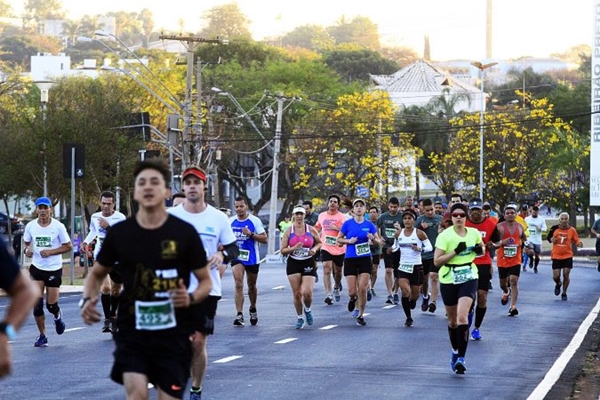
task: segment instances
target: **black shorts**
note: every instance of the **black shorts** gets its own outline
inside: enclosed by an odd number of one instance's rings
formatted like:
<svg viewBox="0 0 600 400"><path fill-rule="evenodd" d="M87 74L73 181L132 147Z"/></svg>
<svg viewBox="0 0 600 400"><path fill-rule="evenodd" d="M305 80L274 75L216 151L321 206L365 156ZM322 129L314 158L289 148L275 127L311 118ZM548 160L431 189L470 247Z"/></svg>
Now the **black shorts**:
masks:
<svg viewBox="0 0 600 400"><path fill-rule="evenodd" d="M286 272L287 275L300 274L303 276L312 276L316 277L316 268L315 264L314 257L308 259L302 260L298 260L291 257L287 257Z"/></svg>
<svg viewBox="0 0 600 400"><path fill-rule="evenodd" d="M218 301L220 300L220 296L209 296L200 303L191 306L190 311L193 322L192 323L193 330L203 333L207 335L212 335L214 332L214 320L216 313Z"/></svg>
<svg viewBox="0 0 600 400"><path fill-rule="evenodd" d="M393 253L389 254L387 254L387 249L383 248L383 256L385 268L393 268L395 271L398 268L400 259L400 251L397 251Z"/></svg>
<svg viewBox="0 0 600 400"><path fill-rule="evenodd" d="M478 283L476 279L456 285L452 284L440 284L440 292L442 296L443 301L446 306L455 306L458 304L458 300L463 297L469 297L474 301Z"/></svg>
<svg viewBox="0 0 600 400"><path fill-rule="evenodd" d="M42 270L36 267L32 264L29 268L30 275L32 280L37 281L43 281L46 287L54 287L59 288L62 283L62 268L54 271L48 271Z"/></svg>
<svg viewBox="0 0 600 400"><path fill-rule="evenodd" d="M573 258L568 258L566 259L561 259L563 260L556 259L552 259L552 270L559 269L568 268L572 269L573 267Z"/></svg>
<svg viewBox="0 0 600 400"><path fill-rule="evenodd" d="M478 290L489 291L490 287L491 273L491 264L486 264L482 265L476 265L478 272Z"/></svg>
<svg viewBox="0 0 600 400"><path fill-rule="evenodd" d="M600 257L600 239L597 239L596 242L595 246L596 254L596 255Z"/></svg>
<svg viewBox="0 0 600 400"><path fill-rule="evenodd" d="M370 257L372 257L372 264L378 266L380 262L381 258L381 254L374 254Z"/></svg>
<svg viewBox="0 0 600 400"><path fill-rule="evenodd" d="M251 265L247 265L237 262L239 263L233 264L233 268L234 267L237 265L242 265L245 269L246 272L251 273L256 275L260 272L259 271L260 264Z"/></svg>
<svg viewBox="0 0 600 400"><path fill-rule="evenodd" d="M510 275L514 275L518 277L520 276L521 266L519 265L515 265L517 266L507 267L497 267L498 271L499 279L504 279L510 276Z"/></svg>
<svg viewBox="0 0 600 400"><path fill-rule="evenodd" d="M110 279L116 284L123 284L123 279L120 273L114 267L110 269L109 275Z"/></svg>
<svg viewBox="0 0 600 400"><path fill-rule="evenodd" d="M141 373L147 376L150 382L171 396L181 399L184 395L189 376L192 353L191 343L188 335L152 336L118 332L115 337L114 363L111 372L111 380L123 385L123 374L127 372Z"/></svg>
<svg viewBox="0 0 600 400"><path fill-rule="evenodd" d="M419 286L423 284L424 278L423 265L413 265L413 273L409 273L402 271L398 270L398 275L397 279L408 279L410 286Z"/></svg>
<svg viewBox="0 0 600 400"><path fill-rule="evenodd" d="M344 261L344 270L343 272L344 276L357 276L364 273L371 274L372 270L372 257L354 257L352 258L346 258Z"/></svg>
<svg viewBox="0 0 600 400"><path fill-rule="evenodd" d="M430 272L437 273L438 273L439 269L439 268L435 266L433 258L429 258L427 259L422 259L423 270L423 274L426 275L430 273Z"/></svg>
<svg viewBox="0 0 600 400"><path fill-rule="evenodd" d="M343 254L341 255L333 255L328 252L325 250L321 250L321 261L324 262L329 261L333 261L333 262L336 266L341 267L344 265L344 260L345 256Z"/></svg>

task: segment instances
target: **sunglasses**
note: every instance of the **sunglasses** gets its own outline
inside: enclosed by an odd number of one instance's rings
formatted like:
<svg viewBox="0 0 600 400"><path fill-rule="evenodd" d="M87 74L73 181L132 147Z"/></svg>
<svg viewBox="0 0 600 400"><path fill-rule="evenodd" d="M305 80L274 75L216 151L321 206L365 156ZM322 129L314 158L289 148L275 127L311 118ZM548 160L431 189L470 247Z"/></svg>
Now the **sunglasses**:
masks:
<svg viewBox="0 0 600 400"><path fill-rule="evenodd" d="M451 213L452 217L457 218L465 218L466 216L466 214L464 213Z"/></svg>

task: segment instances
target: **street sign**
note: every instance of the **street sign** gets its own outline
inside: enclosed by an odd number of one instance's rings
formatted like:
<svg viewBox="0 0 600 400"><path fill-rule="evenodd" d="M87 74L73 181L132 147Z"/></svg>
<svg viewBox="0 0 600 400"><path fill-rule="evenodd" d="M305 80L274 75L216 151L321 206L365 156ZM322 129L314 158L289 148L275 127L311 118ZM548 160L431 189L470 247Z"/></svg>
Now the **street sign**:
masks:
<svg viewBox="0 0 600 400"><path fill-rule="evenodd" d="M72 148L75 148L75 178L80 179L84 177L85 173L85 146L80 143L64 143L63 146L63 178L71 178L72 150Z"/></svg>
<svg viewBox="0 0 600 400"><path fill-rule="evenodd" d="M369 190L367 187L360 185L358 185L355 190L355 193L356 197L367 198L369 198Z"/></svg>

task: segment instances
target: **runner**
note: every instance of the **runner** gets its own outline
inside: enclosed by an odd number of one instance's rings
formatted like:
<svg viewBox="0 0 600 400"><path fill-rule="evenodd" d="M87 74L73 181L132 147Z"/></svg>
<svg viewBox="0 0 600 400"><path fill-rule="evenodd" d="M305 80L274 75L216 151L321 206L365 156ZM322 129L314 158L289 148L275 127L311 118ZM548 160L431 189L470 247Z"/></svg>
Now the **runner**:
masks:
<svg viewBox="0 0 600 400"><path fill-rule="evenodd" d="M395 241L395 235L397 230L401 229L402 220L402 216L399 212L400 204L397 197L390 197L388 204L388 211L382 214L377 221L377 225L381 238L384 240L382 252L384 260L385 272L385 282L388 295L386 302L388 304L399 304L400 301L397 292L399 286L395 284L399 276L399 269L400 253L391 251Z"/></svg>
<svg viewBox="0 0 600 400"><path fill-rule="evenodd" d="M287 256L287 263L286 272L292 289L293 301L297 317L295 325L295 329L302 329L304 326L303 310L308 325L313 325L313 317L311 308L313 296L313 289L315 282L316 271L314 258L321 246L321 242L316 229L305 222L305 208L301 206L295 206L292 212L292 224L284 233L281 245L281 254Z"/></svg>
<svg viewBox="0 0 600 400"><path fill-rule="evenodd" d="M451 217L453 225L441 233L437 238L434 259L435 265L439 268L440 284L440 289L445 306L448 323L448 330L451 346L451 368L457 374L464 374L466 370L465 356L468 344L469 329L468 324L468 313L472 306L475 297L477 286L477 268L473 262L476 255L483 254L484 250L481 234L475 229L466 227L467 207L461 203L454 203L451 208Z"/></svg>
<svg viewBox="0 0 600 400"><path fill-rule="evenodd" d="M534 255L529 258L529 269L533 268L535 273L538 273L538 268L542 246L542 233L547 230L545 219L539 216L539 206L532 206L532 214L525 219L529 230L529 242L532 246Z"/></svg>
<svg viewBox="0 0 600 400"><path fill-rule="evenodd" d="M348 307L348 312L358 311L353 314L359 326L365 326L364 313L366 304L367 290L372 267L372 258L369 243L379 244L380 240L377 232L377 228L372 222L365 220L366 206L365 201L361 199L356 199L352 202L353 208L353 218L345 221L340 230L337 239L337 244L346 245L346 252L344 262L344 274L348 288L348 294L349 298Z"/></svg>
<svg viewBox="0 0 600 400"><path fill-rule="evenodd" d="M573 267L573 255L572 244L580 248L583 247L583 243L580 239L575 228L569 225L569 214L564 212L559 215L559 224L552 226L548 234L547 239L552 245L552 249L551 254L553 278L555 285L554 293L557 297L560 293L562 301L568 301L567 292L570 282L570 273ZM561 292L561 271L563 280L562 285L562 295Z"/></svg>
<svg viewBox="0 0 600 400"><path fill-rule="evenodd" d="M81 246L81 254L87 254L88 244L96 241L94 248L93 258L96 259L100 251L104 239L109 229L117 223L126 219L125 215L115 210L115 194L109 191L101 192L100 199L100 205L101 211L91 215L89 232ZM116 269L112 269L108 276L102 284L101 289L101 303L105 318L102 332L108 333L117 331L116 316L119 299L122 287L122 279L119 275Z"/></svg>
<svg viewBox="0 0 600 400"><path fill-rule="evenodd" d="M381 258L382 250L381 244L373 244L372 242L371 247L372 261L372 270L370 279L369 288L367 294L367 301L372 301L370 300L377 295L374 289L378 276L378 270ZM369 221L376 225L380 214L379 209L375 206L371 206L369 209Z"/></svg>
<svg viewBox="0 0 600 400"><path fill-rule="evenodd" d="M323 280L326 296L324 302L332 306L334 298L337 303L341 300L340 289L342 272L342 268L344 260L345 246L339 247L336 242L339 231L342 225L347 219L345 215L338 210L342 199L336 194L328 196L328 210L319 214L318 221L315 227L320 233L320 238L322 243L321 252L321 257L323 265ZM333 296L332 294L331 275L333 271L334 279Z"/></svg>
<svg viewBox="0 0 600 400"><path fill-rule="evenodd" d="M405 326L409 327L413 325L413 320L411 314L411 310L415 308L424 278L422 261L421 256L423 252L431 252L433 248L425 232L415 227L416 214L412 210L408 209L402 212L404 228L395 234L396 240L396 244L401 254L400 258L399 275L399 285L402 295L401 303L406 317Z"/></svg>
<svg viewBox="0 0 600 400"><path fill-rule="evenodd" d="M423 270L424 278L422 288L422 299L421 310L424 312L428 311L434 313L437 307L436 305L439 289L439 283L438 270L433 261L434 251L427 251L422 253L421 257L423 265ZM443 218L441 215L435 214L432 199L423 199L423 215L419 216L414 225L424 231L433 246L434 246L438 235L441 230L441 225ZM431 279L431 293L429 293L429 282Z"/></svg>
<svg viewBox="0 0 600 400"><path fill-rule="evenodd" d="M212 287L208 297L202 303L191 306L191 311L194 318L194 333L190 336L193 354L191 364L191 371L192 383L190 391L190 400L200 400L208 361L207 344L208 336L214 334L214 321L218 303L222 295L222 289L221 277L226 267L226 263L238 256L238 249L235 236L226 214L206 203L205 198L207 179L206 173L200 168L194 166L186 169L182 174L182 189L184 193L184 200L181 205L169 208L167 212L191 224L195 229L201 240L206 252ZM198 283L193 273L190 278L189 292L193 292Z"/></svg>
<svg viewBox="0 0 600 400"><path fill-rule="evenodd" d="M28 223L25 227L24 235L25 255L33 259L29 270L31 278L39 287L41 296L33 309L33 313L39 333L33 347L47 347L48 343L43 306L43 295L46 291L46 308L54 317L55 330L58 335L62 335L66 328L58 302L62 280L62 254L72 251L70 238L64 225L52 217L52 203L48 197L40 197L35 200L36 211L38 218Z"/></svg>
<svg viewBox="0 0 600 400"><path fill-rule="evenodd" d="M478 271L477 299L477 305L475 309L475 321L474 328L471 334L471 340L482 340L480 329L487 310L487 299L492 273L492 258L490 252L496 242L500 241L500 236L494 221L487 217L483 217L483 204L481 198L472 198L469 203L469 214L465 226L476 229L480 232L485 248L485 252L473 259ZM473 317L473 309L469 312L468 324L470 328Z"/></svg>
<svg viewBox="0 0 600 400"><path fill-rule="evenodd" d="M165 202L168 198L169 168L162 162L150 160L137 163L134 172L135 179L134 198L139 203L139 210L135 216L112 227L107 234L95 265L86 279L80 304L82 320L88 325L100 321L102 316L96 308L99 287L112 268L118 268L124 284L124 289L120 299L118 318L119 329L114 336L115 341L114 362L110 376L112 380L123 385L127 399L148 399L148 382L157 387L157 399L182 399L188 381L192 351L189 337L193 330L194 321L189 308L190 304L198 304L208 296L212 286L203 245L195 229L191 225L166 213ZM199 282L194 292L188 293L191 272Z"/></svg>
<svg viewBox="0 0 600 400"><path fill-rule="evenodd" d="M235 284L235 303L237 315L233 323L236 326L244 326L243 308L244 298L244 275L247 275L248 296L250 303L249 313L251 325L256 325L258 321L256 305L257 299L257 291L256 284L260 266L259 253L259 243L267 243L268 238L262 223L258 217L248 214L248 205L245 198L241 197L237 197L234 203L236 215L231 217L229 221L237 240L239 251L238 255L232 262L232 268Z"/></svg>

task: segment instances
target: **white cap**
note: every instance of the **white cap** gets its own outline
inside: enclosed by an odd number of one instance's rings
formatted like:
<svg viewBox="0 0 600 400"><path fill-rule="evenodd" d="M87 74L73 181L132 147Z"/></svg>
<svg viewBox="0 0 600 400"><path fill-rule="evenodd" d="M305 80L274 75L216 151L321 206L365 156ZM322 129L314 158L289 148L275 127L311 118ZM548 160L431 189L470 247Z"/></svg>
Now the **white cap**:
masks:
<svg viewBox="0 0 600 400"><path fill-rule="evenodd" d="M300 213L305 214L306 214L306 210L301 206L295 206L292 212L292 214Z"/></svg>

